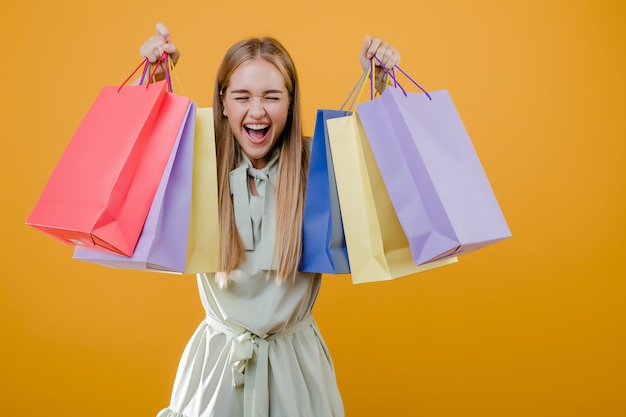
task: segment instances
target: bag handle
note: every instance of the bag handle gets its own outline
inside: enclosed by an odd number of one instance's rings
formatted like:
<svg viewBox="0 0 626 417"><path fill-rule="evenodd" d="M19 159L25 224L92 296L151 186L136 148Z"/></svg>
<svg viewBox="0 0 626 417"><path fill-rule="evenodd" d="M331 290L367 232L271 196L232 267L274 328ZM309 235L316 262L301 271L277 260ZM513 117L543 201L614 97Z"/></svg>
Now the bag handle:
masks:
<svg viewBox="0 0 626 417"><path fill-rule="evenodd" d="M168 56L167 61L170 75L169 80L170 92L174 92L173 91L171 79L171 74L174 74L174 78L175 77L182 94L184 96L186 95L183 88L182 83L179 78L177 73L175 70L175 66L173 61L169 55Z"/></svg>
<svg viewBox="0 0 626 417"><path fill-rule="evenodd" d="M432 101L430 94L415 81L404 71L400 67L396 65L389 70L375 55L374 57L370 59L370 64L369 68L366 68L361 76L348 95L348 96L340 108L340 110L343 110L352 97L350 105L346 111L348 112L352 112L356 103L360 98L364 92L365 82L370 74L371 72L370 83L370 100L374 99L375 91L375 78L376 65L373 63L375 58L381 69L390 76L394 83L394 86L400 88L405 96L407 96L406 91L398 81L394 70L397 69L416 86ZM387 86L389 83L389 79L386 80Z"/></svg>
<svg viewBox="0 0 626 417"><path fill-rule="evenodd" d="M143 74L141 79L143 82L143 79L148 68L150 63L148 58L145 58L132 72L122 83L119 87L117 91L119 94L119 92L122 88L135 74L143 65L144 67Z"/></svg>
<svg viewBox="0 0 626 417"><path fill-rule="evenodd" d="M150 80L153 80L155 75L158 68L161 63L165 62L165 79L168 86L168 89L170 93L172 92L171 77L170 70L169 55L167 52L163 52L162 54L154 65L154 68L151 73L149 78L146 83L146 89L150 83ZM143 85L143 77L139 85Z"/></svg>
<svg viewBox="0 0 626 417"><path fill-rule="evenodd" d="M351 112L357 100L362 94L366 79L369 74L370 70L368 67L362 74L357 82L353 87L346 99L340 108L340 111L343 111L345 106L349 102L351 97L353 98L346 112Z"/></svg>
<svg viewBox="0 0 626 417"><path fill-rule="evenodd" d="M154 65L154 70L150 71L152 65L148 58L144 58L141 62L124 81L119 87L117 91L118 93L139 70L143 66L142 75L139 82L139 85L143 85L146 81L146 89L147 89L156 72L159 65L165 60L166 65L165 76L169 91L172 92L172 86L170 73L173 69L173 64L167 52L163 52L156 63ZM150 72L150 77L146 80L146 76Z"/></svg>
<svg viewBox="0 0 626 417"><path fill-rule="evenodd" d="M182 93L182 95L185 95L184 90L182 86L182 82L180 80L176 71L175 70L175 66L173 61L170 55L164 52L163 54L166 65L166 71L165 75L168 87L170 93L173 93L172 79L171 75L173 74L176 79ZM155 64L155 70L156 72L156 67L159 63L158 62ZM141 86L143 83L143 76L140 84ZM144 74L146 72L144 69Z"/></svg>
<svg viewBox="0 0 626 417"><path fill-rule="evenodd" d="M372 75L370 78L370 100L374 100L376 92L375 89L375 82L376 76L375 74L376 66L374 63L374 58L376 58L380 64L380 66L386 74L387 73L394 81L394 85L400 88L405 96L406 98L407 94L403 87L400 85L395 76L395 73L391 73L382 63L378 58L374 56L370 60L370 68ZM385 80L388 86L388 79Z"/></svg>
<svg viewBox="0 0 626 417"><path fill-rule="evenodd" d="M370 61L370 67L373 73L375 66L373 60L375 59L384 72L388 74L393 80L396 86L400 88L403 92L406 97L407 93L398 81L395 75L395 69L397 69L426 95L432 102L432 98L428 92L423 88L404 71L397 65L392 66L392 72L382 63L378 57L374 56ZM373 76L371 77L370 98L373 99L374 93L374 81L375 77Z"/></svg>

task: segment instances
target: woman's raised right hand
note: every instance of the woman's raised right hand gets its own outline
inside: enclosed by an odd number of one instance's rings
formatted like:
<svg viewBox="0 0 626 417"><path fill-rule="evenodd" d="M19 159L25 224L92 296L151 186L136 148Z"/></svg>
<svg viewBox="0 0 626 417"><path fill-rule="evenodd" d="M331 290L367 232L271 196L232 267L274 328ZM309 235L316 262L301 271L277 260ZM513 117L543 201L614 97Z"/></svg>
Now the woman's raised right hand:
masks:
<svg viewBox="0 0 626 417"><path fill-rule="evenodd" d="M158 61L163 52L167 52L175 65L181 55L175 45L171 43L171 37L169 32L163 23L156 23L156 34L147 39L140 47L140 52L141 56L148 59L153 64ZM157 79L161 79L165 71L165 63L163 62L157 69L155 74Z"/></svg>

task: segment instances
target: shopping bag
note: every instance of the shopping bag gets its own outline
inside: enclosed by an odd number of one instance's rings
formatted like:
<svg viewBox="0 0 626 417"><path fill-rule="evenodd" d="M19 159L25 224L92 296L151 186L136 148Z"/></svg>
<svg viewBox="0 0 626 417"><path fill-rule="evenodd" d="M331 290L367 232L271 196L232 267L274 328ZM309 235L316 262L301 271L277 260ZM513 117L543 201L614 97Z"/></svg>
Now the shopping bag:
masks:
<svg viewBox="0 0 626 417"><path fill-rule="evenodd" d="M314 272L334 274L350 273L349 263L336 185L332 159L326 126L326 120L338 117L346 116L347 112L340 110L318 110L312 141L310 162L304 209L303 228L303 250L300 270L306 272Z"/></svg>
<svg viewBox="0 0 626 417"><path fill-rule="evenodd" d="M73 258L115 268L154 271L177 272L185 272L192 192L193 156L196 105L192 102L188 109L185 121L180 130L156 192L134 252L130 257L81 246L75 248ZM145 157L137 168L138 174L151 169Z"/></svg>
<svg viewBox="0 0 626 417"><path fill-rule="evenodd" d="M327 125L335 172L353 284L390 280L414 274L453 263L458 260L455 256L417 266L413 261L408 242L393 208L370 148L355 114L349 116L328 120Z"/></svg>
<svg viewBox="0 0 626 417"><path fill-rule="evenodd" d="M217 272L219 245L218 196L217 187L217 169L213 112L212 108L198 108L196 115L195 142L194 149L192 194L188 244L187 249L187 256L186 273Z"/></svg>
<svg viewBox="0 0 626 417"><path fill-rule="evenodd" d="M93 247L98 246L119 253L132 253L148 209L142 215L135 202L127 199L134 172L152 133L152 129L166 94L165 83L161 82L148 87L138 86L125 87L118 92L118 87L104 87L78 128L52 173L37 203L27 219L27 224L69 244L82 244ZM135 200L142 200L148 203L152 199L151 184L155 190L162 173L156 166L151 180L147 182ZM164 152L168 153L171 148L164 139ZM135 228L129 225L134 222Z"/></svg>
<svg viewBox="0 0 626 417"><path fill-rule="evenodd" d="M408 239L415 263L420 264L445 257L468 253L510 237L510 231L468 134L449 94L446 90L423 93L407 93L400 88L387 88L379 98L356 105L356 109L399 220Z"/></svg>
<svg viewBox="0 0 626 417"><path fill-rule="evenodd" d="M177 135L190 103L189 99L166 93L166 80L144 86L104 87L80 124L52 173L37 203L25 223L68 244L98 248L130 256L133 252ZM137 167L142 158L149 158L152 169L143 177L136 177ZM157 119L161 121L157 131L154 126Z"/></svg>

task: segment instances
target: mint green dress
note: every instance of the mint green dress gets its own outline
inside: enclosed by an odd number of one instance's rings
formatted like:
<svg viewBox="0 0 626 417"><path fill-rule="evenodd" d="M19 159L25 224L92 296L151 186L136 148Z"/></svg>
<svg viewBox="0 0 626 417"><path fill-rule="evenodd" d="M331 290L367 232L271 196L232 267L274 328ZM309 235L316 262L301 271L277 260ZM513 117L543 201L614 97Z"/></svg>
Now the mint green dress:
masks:
<svg viewBox="0 0 626 417"><path fill-rule="evenodd" d="M230 273L230 285L223 290L216 282L214 274L198 274L197 279L201 300L207 314L184 349L175 380L169 407L161 411L157 417L323 417L343 416L344 412L330 355L311 313L321 284L320 274L298 272L294 281L278 285L273 271L272 254L274 235L275 187L278 155L276 153L263 170L255 170L245 156L240 166L230 173L230 185L234 200L236 224L247 251L246 260ZM248 175L254 178L258 196L254 196L249 192Z"/></svg>

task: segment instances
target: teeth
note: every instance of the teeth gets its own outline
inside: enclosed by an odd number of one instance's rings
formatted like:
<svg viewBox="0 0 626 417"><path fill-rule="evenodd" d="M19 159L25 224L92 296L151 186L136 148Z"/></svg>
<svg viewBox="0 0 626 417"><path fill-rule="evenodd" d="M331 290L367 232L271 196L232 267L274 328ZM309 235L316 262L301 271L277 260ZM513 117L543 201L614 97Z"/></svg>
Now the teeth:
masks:
<svg viewBox="0 0 626 417"><path fill-rule="evenodd" d="M262 130L268 127L270 125L264 124L246 124L245 127L249 129L256 130Z"/></svg>

